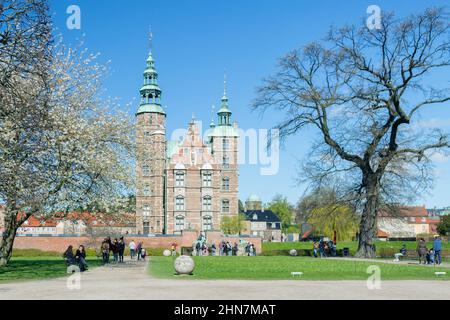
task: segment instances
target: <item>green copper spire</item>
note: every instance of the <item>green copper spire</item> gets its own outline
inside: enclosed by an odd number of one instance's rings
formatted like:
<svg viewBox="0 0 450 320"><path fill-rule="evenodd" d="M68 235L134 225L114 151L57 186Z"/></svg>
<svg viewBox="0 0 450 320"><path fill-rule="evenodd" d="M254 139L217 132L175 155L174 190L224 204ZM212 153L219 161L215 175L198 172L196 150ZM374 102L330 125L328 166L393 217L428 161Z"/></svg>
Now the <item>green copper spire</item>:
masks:
<svg viewBox="0 0 450 320"><path fill-rule="evenodd" d="M151 50L148 57L146 61L146 68L143 74L144 78L144 83L140 90L140 105L136 114L154 112L164 114L166 114L161 106L161 94L162 92L157 82L158 74L155 68L154 61Z"/></svg>
<svg viewBox="0 0 450 320"><path fill-rule="evenodd" d="M211 116L210 128L214 128L215 127L214 116L213 117L215 107L216 106L212 105L211 112L212 118Z"/></svg>
<svg viewBox="0 0 450 320"><path fill-rule="evenodd" d="M221 107L218 112L219 126L231 126L231 121L230 121L232 113L228 107L228 99L226 91L226 73L224 76L224 92L223 96L221 100Z"/></svg>

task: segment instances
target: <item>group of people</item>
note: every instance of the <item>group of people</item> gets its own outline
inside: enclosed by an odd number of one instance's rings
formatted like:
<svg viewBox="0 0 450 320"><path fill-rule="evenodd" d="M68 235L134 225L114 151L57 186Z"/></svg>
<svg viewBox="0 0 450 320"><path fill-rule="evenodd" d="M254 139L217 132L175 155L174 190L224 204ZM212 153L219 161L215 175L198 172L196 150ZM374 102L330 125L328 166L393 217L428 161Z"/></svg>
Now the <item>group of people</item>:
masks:
<svg viewBox="0 0 450 320"><path fill-rule="evenodd" d="M113 262L116 263L123 263L123 260L125 248L125 243L123 237L122 237L118 240L116 237L113 242L110 237L106 237L103 241L101 245L101 250L103 263L106 264L110 262L110 256L112 252L113 258Z"/></svg>
<svg viewBox="0 0 450 320"><path fill-rule="evenodd" d="M113 242L109 236L103 240L101 247L102 259L104 264L108 264L110 261L110 256L112 252L113 258L113 263L124 263L124 257L125 249L126 245L123 236L118 239L116 237ZM136 246L136 244L132 239L129 245L131 259L134 259L135 256L137 256L137 260L145 260L146 254L146 250L142 246L142 242L139 242Z"/></svg>
<svg viewBox="0 0 450 320"><path fill-rule="evenodd" d="M137 258L137 260L141 260L141 259L145 261L146 254L146 250L147 249L143 248L143 243L141 242L135 243L134 240L131 240L129 244L130 254L131 259L134 259L135 255Z"/></svg>
<svg viewBox="0 0 450 320"><path fill-rule="evenodd" d="M195 250L194 254L198 256L205 256L209 255L214 256L218 255L221 256L238 256L239 246L235 241L232 245L229 241L224 241L222 240L219 244L217 248L214 242L208 246L205 241L202 242L198 240L195 244ZM256 250L254 244L248 242L245 247L245 254L248 256L256 256Z"/></svg>
<svg viewBox="0 0 450 320"><path fill-rule="evenodd" d="M424 238L420 238L417 247L417 251L419 258L419 264L423 263L424 264L436 264L440 265L442 262L442 257L441 253L442 247L442 241L439 236L435 236L432 246L429 250L427 247L427 244ZM404 255L406 254L401 251L406 249L405 244L400 252Z"/></svg>
<svg viewBox="0 0 450 320"><path fill-rule="evenodd" d="M74 255L73 250L73 246L69 245L65 252L63 253L63 257L66 262L67 265L69 266L73 265L78 266L79 270L82 272L86 271L88 269L88 265L86 261L86 254L85 247L81 244L77 250L76 251Z"/></svg>
<svg viewBox="0 0 450 320"><path fill-rule="evenodd" d="M313 253L316 258L320 255L321 258L326 257L335 257L337 254L336 244L331 240L327 241L322 240L321 238L318 243L316 240L313 244Z"/></svg>

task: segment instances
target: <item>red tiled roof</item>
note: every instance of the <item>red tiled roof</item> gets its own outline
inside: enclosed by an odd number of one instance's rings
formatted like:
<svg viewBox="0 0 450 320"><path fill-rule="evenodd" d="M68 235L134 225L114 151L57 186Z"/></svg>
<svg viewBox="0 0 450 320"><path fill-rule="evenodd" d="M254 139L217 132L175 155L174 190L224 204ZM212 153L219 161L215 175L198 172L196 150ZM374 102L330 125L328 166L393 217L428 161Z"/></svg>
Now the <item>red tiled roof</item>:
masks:
<svg viewBox="0 0 450 320"><path fill-rule="evenodd" d="M379 211L378 214L381 217L426 217L428 216L426 208L423 206L404 206L399 208L399 210L392 211L382 210Z"/></svg>
<svg viewBox="0 0 450 320"><path fill-rule="evenodd" d="M81 221L88 225L92 227L129 227L130 225L134 225L134 214L125 214L115 215L105 214L99 213L93 214L86 212L71 212L67 213L57 213L53 215L51 219L41 219L41 220L34 216L31 216L27 219L28 223L26 224L22 224L23 227L54 227L61 221ZM18 221L23 215L19 214L17 217Z"/></svg>
<svg viewBox="0 0 450 320"><path fill-rule="evenodd" d="M56 222L53 221L49 219L45 220L40 220L38 219L34 216L30 216L22 225L22 227L56 227Z"/></svg>
<svg viewBox="0 0 450 320"><path fill-rule="evenodd" d="M377 232L377 237L381 238L385 238L389 237L388 233L387 233L384 231L380 229L378 229Z"/></svg>

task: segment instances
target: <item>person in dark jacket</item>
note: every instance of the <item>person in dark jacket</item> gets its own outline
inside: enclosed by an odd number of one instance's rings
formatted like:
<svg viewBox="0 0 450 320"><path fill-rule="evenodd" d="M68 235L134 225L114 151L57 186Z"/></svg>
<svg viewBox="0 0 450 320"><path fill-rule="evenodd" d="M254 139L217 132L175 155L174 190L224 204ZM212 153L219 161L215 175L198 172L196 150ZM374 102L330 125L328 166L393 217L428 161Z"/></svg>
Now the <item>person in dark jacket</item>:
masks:
<svg viewBox="0 0 450 320"><path fill-rule="evenodd" d="M140 260L141 258L141 252L142 246L142 242L138 242L138 246L137 244L136 249L137 260Z"/></svg>
<svg viewBox="0 0 450 320"><path fill-rule="evenodd" d="M423 259L423 264L426 264L427 262L426 256L428 251L427 248L424 238L420 238L418 243L417 246L417 251L419 259L419 263L420 265Z"/></svg>
<svg viewBox="0 0 450 320"><path fill-rule="evenodd" d="M81 272L85 271L88 269L88 265L85 259L86 257L86 253L85 249L83 245L80 245L75 254L75 260L77 263L79 267Z"/></svg>
<svg viewBox="0 0 450 320"><path fill-rule="evenodd" d="M103 264L105 264L109 263L109 259L110 245L110 241L108 241L108 238L105 238L101 245L101 249L102 255Z"/></svg>
<svg viewBox="0 0 450 320"><path fill-rule="evenodd" d="M70 244L64 253L63 252L63 257L65 260L67 264L67 265L71 265L75 263L75 261L73 253L73 246L71 245Z"/></svg>
<svg viewBox="0 0 450 320"><path fill-rule="evenodd" d="M111 249L113 253L114 261L116 263L120 262L119 261L119 245L117 237L112 244L112 248Z"/></svg>
<svg viewBox="0 0 450 320"><path fill-rule="evenodd" d="M434 258L434 263L440 265L442 262L442 257L441 253L442 247L442 241L440 237L441 236L436 235L434 238L433 244Z"/></svg>
<svg viewBox="0 0 450 320"><path fill-rule="evenodd" d="M238 244L235 242L232 249L232 254L233 256L237 256L238 250Z"/></svg>
<svg viewBox="0 0 450 320"><path fill-rule="evenodd" d="M122 263L124 262L124 258L125 244L124 239L122 236L119 240L118 247L119 245L119 262Z"/></svg>

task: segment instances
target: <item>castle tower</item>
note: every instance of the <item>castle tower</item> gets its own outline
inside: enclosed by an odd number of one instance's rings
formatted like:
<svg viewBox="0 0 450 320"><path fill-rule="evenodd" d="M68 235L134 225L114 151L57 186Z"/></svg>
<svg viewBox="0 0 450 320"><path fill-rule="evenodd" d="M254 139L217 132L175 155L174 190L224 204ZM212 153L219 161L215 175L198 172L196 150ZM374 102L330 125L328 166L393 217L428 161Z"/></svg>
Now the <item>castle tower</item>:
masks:
<svg viewBox="0 0 450 320"><path fill-rule="evenodd" d="M166 157L166 146L165 127L166 115L161 105L161 90L157 84L158 74L154 65L154 61L151 51L146 62L147 66L144 72L144 83L140 90L140 95L141 101L136 116L136 134L137 156L136 171L137 181L136 204L136 231L144 234L153 233L165 233L165 179Z"/></svg>
<svg viewBox="0 0 450 320"><path fill-rule="evenodd" d="M238 178L239 174L238 167L238 146L239 136L236 122L231 124L231 117L232 113L229 108L226 87L226 80L224 80L224 92L221 101L221 106L217 114L218 118L218 123L215 127L213 123L210 127L212 131L209 137L212 151L215 161L220 171L219 185L220 191L217 206L219 210L221 218L226 215L238 215Z"/></svg>

